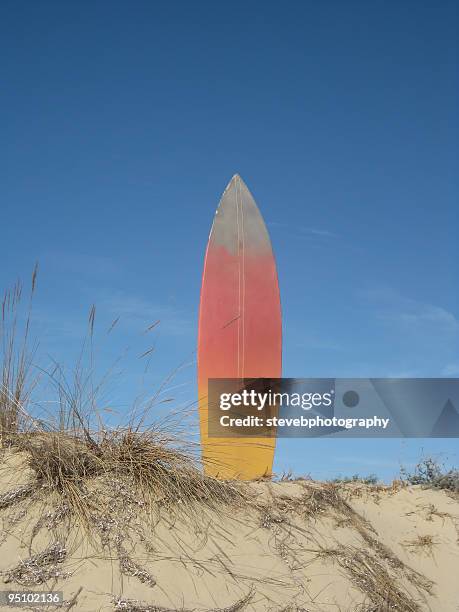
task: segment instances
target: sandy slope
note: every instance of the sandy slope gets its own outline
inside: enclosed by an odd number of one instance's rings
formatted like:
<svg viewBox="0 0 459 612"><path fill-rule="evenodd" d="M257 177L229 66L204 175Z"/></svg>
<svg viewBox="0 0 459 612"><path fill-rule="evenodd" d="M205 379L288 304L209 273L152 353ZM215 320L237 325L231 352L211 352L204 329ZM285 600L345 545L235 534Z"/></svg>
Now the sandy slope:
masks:
<svg viewBox="0 0 459 612"><path fill-rule="evenodd" d="M397 611L457 612L459 608L458 549L459 502L443 492L411 487L382 488L347 484L338 490L319 483L304 481L249 484L246 504L210 509L198 502L186 512L178 504L175 512L159 510L147 521L139 498L117 483L111 483L105 493L94 484L97 510L92 517L95 535L91 539L73 523L59 497L43 490L10 503L5 494L31 479L20 455L3 455L0 465L0 552L1 590L62 590L67 603L60 609L93 611L122 609L134 612L186 609L232 612L239 610L282 610L383 612L383 600L397 602Z"/></svg>

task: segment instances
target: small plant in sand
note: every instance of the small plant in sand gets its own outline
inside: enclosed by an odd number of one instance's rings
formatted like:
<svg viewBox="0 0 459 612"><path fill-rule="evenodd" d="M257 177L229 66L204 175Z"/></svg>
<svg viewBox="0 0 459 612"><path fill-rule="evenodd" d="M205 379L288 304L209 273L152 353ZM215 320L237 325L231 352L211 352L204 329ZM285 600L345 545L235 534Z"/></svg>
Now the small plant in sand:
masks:
<svg viewBox="0 0 459 612"><path fill-rule="evenodd" d="M421 460L415 467L414 471L410 473L405 468L401 467L401 476L407 482L412 485L420 485L424 487L450 491L454 493L459 493L459 470L454 468L447 471L435 458L427 457Z"/></svg>
<svg viewBox="0 0 459 612"><path fill-rule="evenodd" d="M355 474L350 477L344 477L340 476L333 479L331 482L336 483L345 484L350 483L354 483L370 485L374 485L378 484L379 480L375 474L371 474L366 476L362 476L358 474Z"/></svg>
<svg viewBox="0 0 459 612"><path fill-rule="evenodd" d="M431 556L432 555L433 547L438 544L434 536L429 534L419 535L415 538L408 541L404 541L402 544L405 548L413 552L427 554Z"/></svg>

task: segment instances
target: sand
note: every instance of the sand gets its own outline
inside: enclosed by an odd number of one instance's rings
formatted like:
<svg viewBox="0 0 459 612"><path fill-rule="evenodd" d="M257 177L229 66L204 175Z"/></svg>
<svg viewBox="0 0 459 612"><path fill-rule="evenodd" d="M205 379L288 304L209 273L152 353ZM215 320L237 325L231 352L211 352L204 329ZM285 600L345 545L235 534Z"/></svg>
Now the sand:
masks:
<svg viewBox="0 0 459 612"><path fill-rule="evenodd" d="M92 484L97 510L91 518L93 529L89 534L73 520L58 494L45 490L28 494L25 487L33 475L23 454L5 452L0 457L0 578L3 591L62 591L65 603L59 607L38 608L91 611L129 610L133 612L180 610L234 612L238 610L257 611L359 612L408 611L458 612L459 608L459 502L451 493L395 483L392 487L351 484L334 486L312 481L259 482L247 484L245 503L212 508L196 500L191 507L158 508L147 517L142 499L114 481L106 494L100 493L97 482ZM13 492L17 498L11 502L7 492ZM3 605L1 611L14 609Z"/></svg>

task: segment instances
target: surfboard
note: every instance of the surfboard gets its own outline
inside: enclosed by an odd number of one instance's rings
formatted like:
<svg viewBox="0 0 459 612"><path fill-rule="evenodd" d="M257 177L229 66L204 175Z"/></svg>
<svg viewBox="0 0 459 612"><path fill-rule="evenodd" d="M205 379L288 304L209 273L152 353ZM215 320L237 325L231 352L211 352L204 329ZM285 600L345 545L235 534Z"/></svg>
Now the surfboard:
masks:
<svg viewBox="0 0 459 612"><path fill-rule="evenodd" d="M272 473L276 437L255 437L221 438L209 437L208 418L218 418L219 407L208 405L208 380L212 378L281 378L282 345L281 312L277 270L268 231L253 197L242 179L236 174L225 189L215 215L206 250L200 298L197 360L198 370L198 395L202 457L205 474L224 479L256 479Z"/></svg>

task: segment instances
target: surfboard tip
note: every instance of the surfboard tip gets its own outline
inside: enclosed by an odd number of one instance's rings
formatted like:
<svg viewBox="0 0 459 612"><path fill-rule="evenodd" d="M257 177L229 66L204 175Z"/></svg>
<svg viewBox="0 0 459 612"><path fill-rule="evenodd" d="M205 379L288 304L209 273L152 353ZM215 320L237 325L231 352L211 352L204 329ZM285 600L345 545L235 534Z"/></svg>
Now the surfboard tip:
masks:
<svg viewBox="0 0 459 612"><path fill-rule="evenodd" d="M246 185L245 184L240 174L239 173L235 173L232 177L227 186L225 190L226 191L227 190L238 183L244 185Z"/></svg>
<svg viewBox="0 0 459 612"><path fill-rule="evenodd" d="M224 192L225 193L229 190L236 186L238 181L241 181L241 178L239 174L237 173L235 173L230 180L226 186Z"/></svg>

